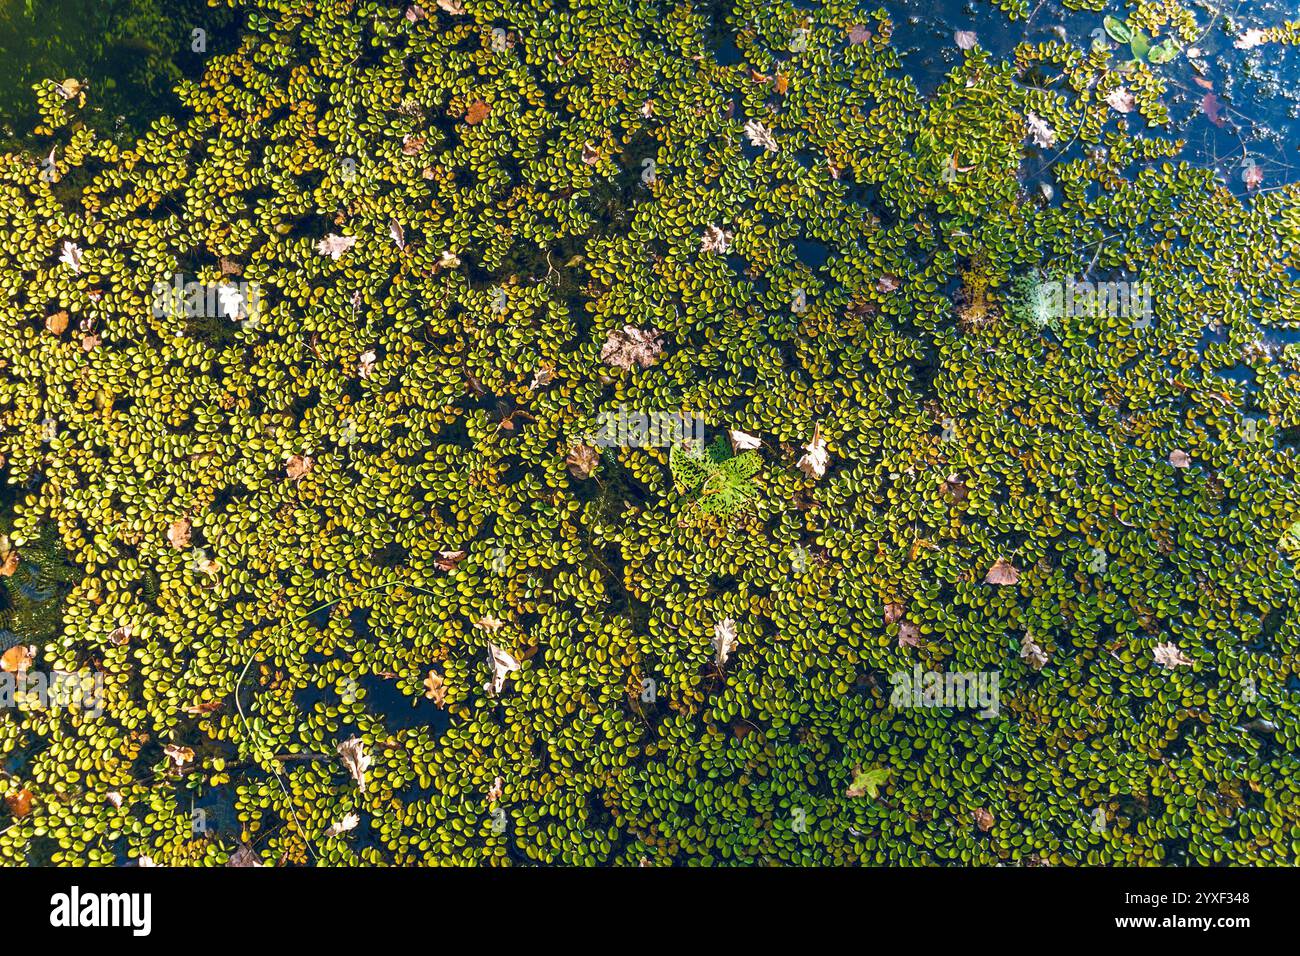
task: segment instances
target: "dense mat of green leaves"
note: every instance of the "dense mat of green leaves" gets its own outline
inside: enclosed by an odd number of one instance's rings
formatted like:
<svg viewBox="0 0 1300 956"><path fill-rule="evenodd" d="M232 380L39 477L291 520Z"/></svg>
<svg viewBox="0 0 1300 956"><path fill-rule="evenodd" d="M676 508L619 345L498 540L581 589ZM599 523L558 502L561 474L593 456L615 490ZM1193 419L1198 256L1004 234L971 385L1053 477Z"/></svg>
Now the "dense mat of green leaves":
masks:
<svg viewBox="0 0 1300 956"><path fill-rule="evenodd" d="M1300 350L1273 337L1297 326L1300 194L1290 186L1237 199L1207 172L1168 161L1177 144L1136 135L1144 115L1159 122L1160 67L1142 63L1123 82L1140 94L1132 116L1106 105L1120 55L1051 42L1002 64L971 48L933 99L920 99L889 44L889 19L849 5L740 0L724 22L692 4L588 0L425 4L425 18L373 0L243 0L252 27L238 54L214 59L203 82L181 88L187 112L120 150L78 122L78 99L41 91L59 178L50 185L30 157L0 157L0 453L16 498L15 544L53 525L83 576L63 602L61 633L38 650L35 666L99 668L109 697L103 716L14 710L0 717L6 792L28 791L33 806L0 829L2 861L222 863L245 841L265 863L1283 863L1300 852L1297 750L1296 496ZM763 439L738 474L757 494L712 512L672 474L668 448L610 450L584 479L565 460L618 407L686 412ZM1148 328L1101 315L1035 323L1023 295L1039 273L1149 282L1155 314ZM223 260L265 297L258 325L153 316L151 287L179 272L215 283ZM1001 713L890 707L889 675L914 667L1001 673ZM600 360L606 337L628 325L662 332L658 360L625 370ZM1147 4L1130 21L1189 43L1196 25L1167 5ZM486 693L488 640L523 661L496 696ZM356 734L372 758L363 793L334 750ZM1020 173L1056 161L1052 201L1027 192ZM191 809L232 804L231 824L195 834ZM816 432L831 461L820 479L797 466ZM737 648L717 667L714 627L735 620ZM1160 667L1153 647L1176 643L1192 666ZM983 583L999 557L1021 572L1013 585ZM316 250L328 234L357 239L337 260ZM728 252L701 251L710 226L733 233ZM1027 632L1049 658L1037 671L1019 653ZM878 792L847 794L858 770L875 769ZM771 130L775 151L751 143L748 120ZM423 696L430 671L443 680L443 709ZM167 531L188 518L192 547L173 547ZM1054 131L1053 147L1035 147L1029 117ZM65 240L81 249L80 272L59 261ZM720 30L741 62L719 64ZM71 314L64 334L45 327L59 309ZM325 833L354 811L355 830Z"/></svg>

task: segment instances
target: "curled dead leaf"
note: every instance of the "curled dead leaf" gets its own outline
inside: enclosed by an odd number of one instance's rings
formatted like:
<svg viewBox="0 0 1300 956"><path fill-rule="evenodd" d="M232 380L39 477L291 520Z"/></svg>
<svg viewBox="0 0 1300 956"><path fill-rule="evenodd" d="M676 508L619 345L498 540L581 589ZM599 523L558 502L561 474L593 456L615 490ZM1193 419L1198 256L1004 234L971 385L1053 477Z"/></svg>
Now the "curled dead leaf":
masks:
<svg viewBox="0 0 1300 956"><path fill-rule="evenodd" d="M483 688L493 696L499 695L504 686L505 680L509 674L520 670L520 663L513 655L489 641L487 645L488 659L492 675L490 680Z"/></svg>
<svg viewBox="0 0 1300 956"><path fill-rule="evenodd" d="M886 626L890 625L901 619L904 613L904 606L899 602L891 601L885 604L884 611L884 622Z"/></svg>
<svg viewBox="0 0 1300 956"><path fill-rule="evenodd" d="M947 476L942 483L943 491L945 496L955 503L965 502L969 496L969 490L966 482L954 474Z"/></svg>
<svg viewBox="0 0 1300 956"><path fill-rule="evenodd" d="M569 471L575 478L586 479L590 477L599 463L600 457L599 452L595 447L585 444L580 444L570 449L565 461Z"/></svg>
<svg viewBox="0 0 1300 956"><path fill-rule="evenodd" d="M733 232L714 225L708 225L705 230L700 247L701 253L709 253L724 254L729 251L734 236Z"/></svg>
<svg viewBox="0 0 1300 956"><path fill-rule="evenodd" d="M227 867L260 867L264 865L255 851L250 846L241 843L234 853L230 856L226 864ZM145 864L142 857L141 865Z"/></svg>
<svg viewBox="0 0 1300 956"><path fill-rule="evenodd" d="M436 567L443 571L451 571L467 557L468 552L463 550L454 550L450 551L439 551L438 556L435 560Z"/></svg>
<svg viewBox="0 0 1300 956"><path fill-rule="evenodd" d="M356 244L356 237L330 234L317 243L316 249L320 254L336 260Z"/></svg>
<svg viewBox="0 0 1300 956"><path fill-rule="evenodd" d="M739 430L729 429L727 434L734 454L739 454L744 451L757 450L761 445L761 439L755 436Z"/></svg>
<svg viewBox="0 0 1300 956"><path fill-rule="evenodd" d="M807 476L814 479L820 479L825 475L829 462L829 455L826 443L817 428L810 442L804 446L805 454L797 461L797 467Z"/></svg>
<svg viewBox="0 0 1300 956"><path fill-rule="evenodd" d="M173 765L174 769L180 769L193 761L195 755L193 749L174 744L169 744L164 747L164 753Z"/></svg>
<svg viewBox="0 0 1300 956"><path fill-rule="evenodd" d="M370 765L372 759L365 752L364 743L360 737L353 737L336 745L336 749L345 767L357 783L362 794L366 792L365 772Z"/></svg>

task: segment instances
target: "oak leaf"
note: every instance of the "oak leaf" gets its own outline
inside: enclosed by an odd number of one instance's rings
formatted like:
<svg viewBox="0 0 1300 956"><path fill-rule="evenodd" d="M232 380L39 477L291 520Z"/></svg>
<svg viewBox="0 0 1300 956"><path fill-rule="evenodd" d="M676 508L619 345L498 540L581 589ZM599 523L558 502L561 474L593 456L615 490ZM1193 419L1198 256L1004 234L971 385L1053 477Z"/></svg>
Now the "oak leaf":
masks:
<svg viewBox="0 0 1300 956"><path fill-rule="evenodd" d="M424 680L425 698L431 700L440 708L445 707L446 688L444 678L431 669Z"/></svg>
<svg viewBox="0 0 1300 956"><path fill-rule="evenodd" d="M1173 669L1179 666L1192 666L1193 662L1185 656L1179 648L1174 643L1159 643L1153 648L1154 658L1157 663L1168 669Z"/></svg>
<svg viewBox="0 0 1300 956"><path fill-rule="evenodd" d="M846 796L853 798L868 796L872 799L877 799L879 788L885 784L892 775L892 771L886 768L870 768L864 771L859 767L855 767L853 780L845 792Z"/></svg>

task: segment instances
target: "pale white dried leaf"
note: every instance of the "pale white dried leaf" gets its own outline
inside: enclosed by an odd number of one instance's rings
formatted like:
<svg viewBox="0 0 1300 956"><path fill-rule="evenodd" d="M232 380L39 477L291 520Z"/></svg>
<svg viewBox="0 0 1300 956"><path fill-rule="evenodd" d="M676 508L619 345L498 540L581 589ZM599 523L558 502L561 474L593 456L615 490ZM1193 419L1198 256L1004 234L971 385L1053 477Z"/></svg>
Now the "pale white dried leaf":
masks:
<svg viewBox="0 0 1300 956"><path fill-rule="evenodd" d="M363 740L359 737L353 737L336 745L336 749L345 767L357 783L361 792L365 794L366 788L365 773L371 763L371 757L365 753Z"/></svg>
<svg viewBox="0 0 1300 956"><path fill-rule="evenodd" d="M223 284L217 287L218 310L232 321L238 321L245 303L245 299L241 291L235 286Z"/></svg>
<svg viewBox="0 0 1300 956"><path fill-rule="evenodd" d="M813 438L808 444L804 446L805 454L797 461L797 467L807 476L814 479L820 479L825 475L829 462L829 454L824 438L820 435L819 431L815 431Z"/></svg>
<svg viewBox="0 0 1300 956"><path fill-rule="evenodd" d="M744 126L744 133L751 144L772 152L777 152L779 147L771 132L763 123L756 119L749 119Z"/></svg>
<svg viewBox="0 0 1300 956"><path fill-rule="evenodd" d="M1052 147L1056 140L1056 134L1049 124L1035 113L1029 111L1025 118L1027 134L1037 147L1044 148Z"/></svg>
<svg viewBox="0 0 1300 956"><path fill-rule="evenodd" d="M70 268L75 273L80 273L82 264L82 252L80 248L76 243L69 240L64 240L61 246L61 253L59 257L59 261Z"/></svg>
<svg viewBox="0 0 1300 956"><path fill-rule="evenodd" d="M331 234L318 242L316 248L319 253L336 260L356 244L356 237Z"/></svg>
<svg viewBox="0 0 1300 956"><path fill-rule="evenodd" d="M358 361L357 370L358 375L363 379L368 379L373 373L375 369L377 361L377 353L372 349L361 354Z"/></svg>
<svg viewBox="0 0 1300 956"><path fill-rule="evenodd" d="M1234 47L1238 49L1248 50L1260 45L1267 39L1267 34L1265 30L1257 28L1251 28L1243 32L1234 42Z"/></svg>
<svg viewBox="0 0 1300 956"><path fill-rule="evenodd" d="M730 655L735 649L737 645L737 625L735 620L729 617L715 623L712 644L714 651L714 659L718 668L724 667Z"/></svg>
<svg viewBox="0 0 1300 956"><path fill-rule="evenodd" d="M1179 666L1191 667L1193 662L1183 654L1179 647L1172 643L1159 643L1154 646L1153 650L1155 662L1168 669L1173 669Z"/></svg>
<svg viewBox="0 0 1300 956"><path fill-rule="evenodd" d="M743 431L729 428L728 435L734 453L738 454L744 451L757 450L761 445L761 439Z"/></svg>
<svg viewBox="0 0 1300 956"><path fill-rule="evenodd" d="M325 837L333 837L352 830L359 824L360 820L359 815L354 812L349 812L343 816L341 820L330 824L325 833Z"/></svg>
<svg viewBox="0 0 1300 956"><path fill-rule="evenodd" d="M485 686L485 690L494 696L499 695L509 674L520 670L520 664L516 658L508 652L489 641L487 645L489 665L492 673L491 679Z"/></svg>
<svg viewBox="0 0 1300 956"><path fill-rule="evenodd" d="M970 50L978 44L978 39L976 33L972 31L957 30L954 34L954 39L957 46L963 50Z"/></svg>
<svg viewBox="0 0 1300 956"><path fill-rule="evenodd" d="M1135 108L1136 102L1134 94L1125 87L1121 86L1109 92L1104 99L1112 108L1121 113L1127 114Z"/></svg>
<svg viewBox="0 0 1300 956"><path fill-rule="evenodd" d="M728 252L734 236L733 232L714 225L708 225L705 230L700 249L702 253L711 253L724 254Z"/></svg>
<svg viewBox="0 0 1300 956"><path fill-rule="evenodd" d="M1049 661L1049 654L1033 640L1032 633L1026 632L1021 639L1020 650L1020 657L1035 671L1041 670Z"/></svg>

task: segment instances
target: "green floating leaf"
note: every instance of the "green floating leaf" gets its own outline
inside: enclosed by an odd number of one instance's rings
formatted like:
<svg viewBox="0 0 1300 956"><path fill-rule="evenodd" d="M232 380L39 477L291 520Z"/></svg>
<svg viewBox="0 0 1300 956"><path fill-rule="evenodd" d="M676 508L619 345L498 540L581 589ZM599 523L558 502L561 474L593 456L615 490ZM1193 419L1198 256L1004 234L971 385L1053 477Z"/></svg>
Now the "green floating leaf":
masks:
<svg viewBox="0 0 1300 956"><path fill-rule="evenodd" d="M852 797L859 797L865 795L873 799L877 798L879 788L885 784L893 773L889 768L869 768L865 770L857 768L850 786L846 791L846 795Z"/></svg>
<svg viewBox="0 0 1300 956"><path fill-rule="evenodd" d="M1133 33L1124 21L1118 19L1112 16L1106 16L1103 21L1103 25L1108 35L1113 39L1120 43L1129 43L1133 37Z"/></svg>
<svg viewBox="0 0 1300 956"><path fill-rule="evenodd" d="M1167 39L1150 48L1148 56L1149 61L1154 64L1159 64L1168 62L1172 60L1181 52L1179 48L1172 39Z"/></svg>
<svg viewBox="0 0 1300 956"><path fill-rule="evenodd" d="M1137 31L1132 34L1132 38L1130 42L1130 48L1134 56L1137 60L1145 62L1148 57L1150 49L1150 41L1142 31Z"/></svg>

